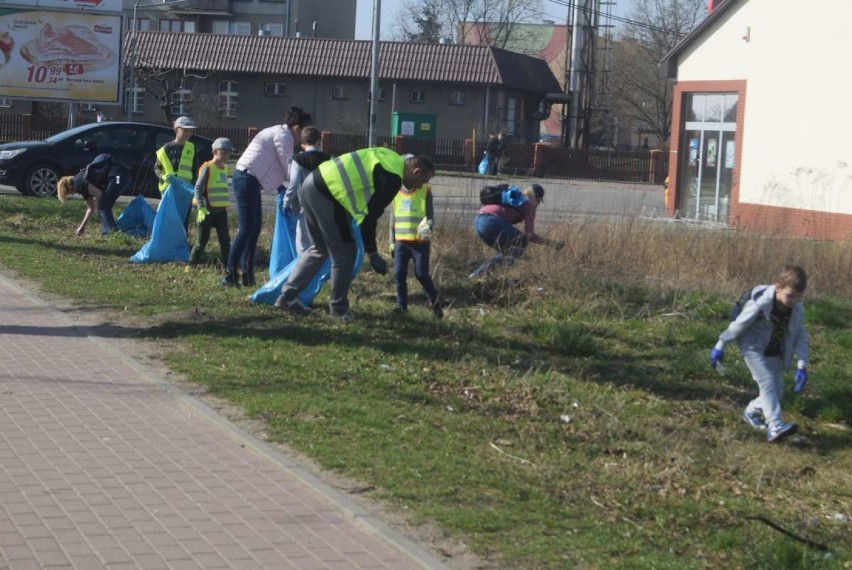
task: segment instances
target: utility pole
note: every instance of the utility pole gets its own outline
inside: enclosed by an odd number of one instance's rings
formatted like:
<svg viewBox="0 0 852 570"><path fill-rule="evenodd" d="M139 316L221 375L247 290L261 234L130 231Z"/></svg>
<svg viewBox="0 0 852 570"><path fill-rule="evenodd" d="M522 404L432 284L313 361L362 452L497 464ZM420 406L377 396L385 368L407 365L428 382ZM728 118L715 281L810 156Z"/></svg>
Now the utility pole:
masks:
<svg viewBox="0 0 852 570"><path fill-rule="evenodd" d="M599 0L576 0L573 6L574 10L571 55L571 64L569 78L569 89L571 93L571 101L569 115L569 132L568 147L573 148L582 148L588 145L588 132L592 98L594 62L594 48L599 9Z"/></svg>
<svg viewBox="0 0 852 570"><path fill-rule="evenodd" d="M377 112L379 93L378 81L379 67L380 33L380 24L381 0L374 0L373 27L372 53L370 95L370 111L368 135L368 147L374 147L376 143L376 134Z"/></svg>

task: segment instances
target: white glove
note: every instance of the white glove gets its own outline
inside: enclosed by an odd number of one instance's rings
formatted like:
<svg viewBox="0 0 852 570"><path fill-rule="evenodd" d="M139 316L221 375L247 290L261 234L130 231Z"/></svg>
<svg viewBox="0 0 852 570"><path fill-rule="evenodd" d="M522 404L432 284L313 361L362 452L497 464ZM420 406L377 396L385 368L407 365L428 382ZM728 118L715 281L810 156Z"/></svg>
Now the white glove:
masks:
<svg viewBox="0 0 852 570"><path fill-rule="evenodd" d="M417 228L417 236L419 240L424 241L431 241L432 237L432 221L424 217L419 224Z"/></svg>

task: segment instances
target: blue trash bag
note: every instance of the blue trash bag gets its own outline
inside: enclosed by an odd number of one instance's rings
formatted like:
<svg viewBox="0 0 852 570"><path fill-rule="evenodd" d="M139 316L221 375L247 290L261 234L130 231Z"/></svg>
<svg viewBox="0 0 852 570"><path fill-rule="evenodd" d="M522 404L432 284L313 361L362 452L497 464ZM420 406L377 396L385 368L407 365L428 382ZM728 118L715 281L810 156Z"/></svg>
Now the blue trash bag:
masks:
<svg viewBox="0 0 852 570"><path fill-rule="evenodd" d="M289 278L300 258L296 258L280 271L272 277L249 298L253 303L273 305L281 293L283 286ZM330 277L331 265L331 259L327 258L308 286L299 294L298 299L306 306L310 306L316 296ZM353 218L352 223L352 232L358 249L355 263L353 269L353 279L357 276L363 261L363 242L359 225Z"/></svg>
<svg viewBox="0 0 852 570"><path fill-rule="evenodd" d="M191 184L170 174L169 184L163 194L153 224L149 241L135 254L130 258L130 262L187 262L189 258L189 249L184 222L191 206L194 190Z"/></svg>
<svg viewBox="0 0 852 570"><path fill-rule="evenodd" d="M122 232L135 237L146 237L150 235L153 225L155 217L155 213L153 209L141 194L132 199L116 221L116 229Z"/></svg>
<svg viewBox="0 0 852 570"><path fill-rule="evenodd" d="M478 166L478 171L480 175L484 175L488 173L489 162L487 154L486 154L481 161Z"/></svg>
<svg viewBox="0 0 852 570"><path fill-rule="evenodd" d="M285 215L282 210L283 193L279 193L276 205L276 218L270 255L269 276L275 276L297 257L295 243L295 238L297 219L293 216Z"/></svg>

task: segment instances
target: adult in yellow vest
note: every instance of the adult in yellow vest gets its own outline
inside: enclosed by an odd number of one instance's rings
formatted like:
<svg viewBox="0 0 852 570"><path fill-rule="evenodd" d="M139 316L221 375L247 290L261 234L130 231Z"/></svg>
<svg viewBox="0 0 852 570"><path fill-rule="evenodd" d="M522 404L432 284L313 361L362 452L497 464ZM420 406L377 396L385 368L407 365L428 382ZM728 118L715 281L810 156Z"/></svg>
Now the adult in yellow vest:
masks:
<svg viewBox="0 0 852 570"><path fill-rule="evenodd" d="M301 255L275 306L296 313L303 314L311 311L298 300L299 293L309 285L327 258L331 258L331 289L329 302L331 315L342 320L350 320L348 292L357 255L357 247L351 229L352 218L360 225L364 249L374 270L381 274L387 273L387 262L378 254L376 242L376 223L402 186L413 190L427 183L434 174L434 163L427 156L413 156L405 159L394 151L384 148L368 148L341 155L323 163L307 177L298 191L312 245Z"/></svg>
<svg viewBox="0 0 852 570"><path fill-rule="evenodd" d="M196 175L201 165L208 157L199 156L193 143L189 140L197 126L190 117L182 116L176 119L174 123L175 139L162 147L156 152L156 161L154 167L158 180L159 189L161 196L168 185L167 175L175 175L193 185L196 179Z"/></svg>
<svg viewBox="0 0 852 570"><path fill-rule="evenodd" d="M220 257L223 267L227 264L227 260L230 248L230 239L227 208L229 204L229 172L226 163L234 149L232 142L227 138L218 138L212 142L213 159L203 164L199 170L198 177L195 187L195 201L198 206L197 222L198 228L196 242L190 253L189 260L190 265L197 264L210 238L211 228L215 228L220 248Z"/></svg>

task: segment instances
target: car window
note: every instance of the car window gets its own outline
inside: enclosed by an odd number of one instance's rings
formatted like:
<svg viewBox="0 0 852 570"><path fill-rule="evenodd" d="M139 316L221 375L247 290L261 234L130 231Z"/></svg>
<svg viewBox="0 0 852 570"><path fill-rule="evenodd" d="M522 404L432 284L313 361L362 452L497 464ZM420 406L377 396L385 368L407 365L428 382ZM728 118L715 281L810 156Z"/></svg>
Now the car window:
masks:
<svg viewBox="0 0 852 570"><path fill-rule="evenodd" d="M158 149L175 139L175 135L166 131L157 131L155 139L154 149Z"/></svg>
<svg viewBox="0 0 852 570"><path fill-rule="evenodd" d="M86 141L90 141L94 143L96 149L109 150L139 150L143 148L145 141L145 134L140 128L134 127L122 127L120 128L112 128L100 130L95 130L88 133L83 137L80 137L75 140L75 146L82 146Z"/></svg>

